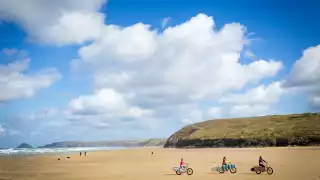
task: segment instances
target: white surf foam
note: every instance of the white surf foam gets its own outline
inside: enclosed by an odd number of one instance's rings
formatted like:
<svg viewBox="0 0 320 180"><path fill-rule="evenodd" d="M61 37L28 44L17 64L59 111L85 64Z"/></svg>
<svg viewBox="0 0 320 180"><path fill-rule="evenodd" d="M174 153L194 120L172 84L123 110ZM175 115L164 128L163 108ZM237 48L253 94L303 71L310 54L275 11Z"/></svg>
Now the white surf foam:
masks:
<svg viewBox="0 0 320 180"><path fill-rule="evenodd" d="M109 150L128 149L124 147L75 147L73 148L39 148L23 149L25 148L17 149L13 148L7 149L0 149L0 155L32 155L39 154L58 153L64 153L73 152L88 151L86 152L95 151Z"/></svg>

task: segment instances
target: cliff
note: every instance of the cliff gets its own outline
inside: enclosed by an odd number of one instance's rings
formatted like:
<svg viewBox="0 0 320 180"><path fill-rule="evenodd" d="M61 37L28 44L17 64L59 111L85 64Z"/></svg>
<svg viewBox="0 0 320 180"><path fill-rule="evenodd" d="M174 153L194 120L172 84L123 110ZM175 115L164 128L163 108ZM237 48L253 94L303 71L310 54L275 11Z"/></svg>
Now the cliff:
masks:
<svg viewBox="0 0 320 180"><path fill-rule="evenodd" d="M169 137L163 147L176 147L180 148L185 147L236 147L259 146L278 146L297 145L301 146L310 145L320 145L320 113L305 113L303 114L281 115L274 115L259 117L228 119L220 119L207 121L187 126L178 131Z"/></svg>

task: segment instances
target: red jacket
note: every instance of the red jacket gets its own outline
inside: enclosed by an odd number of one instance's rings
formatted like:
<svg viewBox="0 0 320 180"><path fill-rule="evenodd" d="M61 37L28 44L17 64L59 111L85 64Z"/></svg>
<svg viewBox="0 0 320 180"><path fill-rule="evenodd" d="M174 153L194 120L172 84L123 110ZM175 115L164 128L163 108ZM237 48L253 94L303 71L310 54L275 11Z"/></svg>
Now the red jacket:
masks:
<svg viewBox="0 0 320 180"><path fill-rule="evenodd" d="M226 159L224 157L223 160L222 164L225 165L226 163Z"/></svg>
<svg viewBox="0 0 320 180"><path fill-rule="evenodd" d="M184 161L180 161L180 166L183 166L184 165Z"/></svg>

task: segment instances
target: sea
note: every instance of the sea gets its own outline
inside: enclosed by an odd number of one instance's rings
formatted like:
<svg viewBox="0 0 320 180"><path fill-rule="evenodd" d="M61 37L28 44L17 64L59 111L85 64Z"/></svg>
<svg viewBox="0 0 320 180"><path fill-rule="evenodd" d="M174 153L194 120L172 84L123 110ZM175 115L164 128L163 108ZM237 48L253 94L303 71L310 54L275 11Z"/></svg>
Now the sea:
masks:
<svg viewBox="0 0 320 180"><path fill-rule="evenodd" d="M29 155L48 154L67 153L83 152L102 151L114 150L129 149L128 147L75 147L71 148L30 148L24 149L26 148L20 148L18 149L16 148L0 149L0 156L10 156Z"/></svg>

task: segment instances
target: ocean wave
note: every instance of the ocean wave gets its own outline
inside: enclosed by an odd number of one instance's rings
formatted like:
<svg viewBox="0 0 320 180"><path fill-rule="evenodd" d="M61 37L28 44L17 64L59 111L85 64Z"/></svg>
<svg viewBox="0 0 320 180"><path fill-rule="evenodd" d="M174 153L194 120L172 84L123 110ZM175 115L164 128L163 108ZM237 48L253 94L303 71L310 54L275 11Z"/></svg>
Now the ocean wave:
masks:
<svg viewBox="0 0 320 180"><path fill-rule="evenodd" d="M0 149L0 156L3 155L30 155L43 154L62 153L75 152L86 151L88 152L93 151L112 150L126 149L128 148L120 147L75 147L73 148L39 148L23 149L25 148L18 149L14 148L6 149Z"/></svg>

